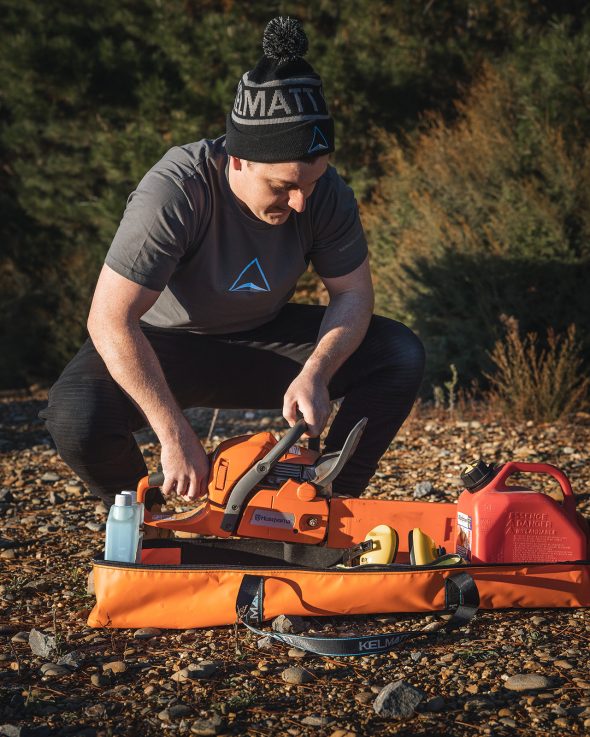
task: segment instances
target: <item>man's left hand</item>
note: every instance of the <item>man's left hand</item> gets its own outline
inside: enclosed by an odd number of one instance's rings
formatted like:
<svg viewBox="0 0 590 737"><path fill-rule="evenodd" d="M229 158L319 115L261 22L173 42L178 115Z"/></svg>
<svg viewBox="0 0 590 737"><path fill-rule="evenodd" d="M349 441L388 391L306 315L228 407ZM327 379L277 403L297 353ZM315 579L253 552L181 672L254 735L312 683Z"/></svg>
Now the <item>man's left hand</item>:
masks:
<svg viewBox="0 0 590 737"><path fill-rule="evenodd" d="M320 435L330 417L331 407L329 394L326 382L320 375L307 372L304 368L288 388L284 396L283 415L291 427L299 420L296 412L300 412L307 425L308 429L303 437L315 437Z"/></svg>

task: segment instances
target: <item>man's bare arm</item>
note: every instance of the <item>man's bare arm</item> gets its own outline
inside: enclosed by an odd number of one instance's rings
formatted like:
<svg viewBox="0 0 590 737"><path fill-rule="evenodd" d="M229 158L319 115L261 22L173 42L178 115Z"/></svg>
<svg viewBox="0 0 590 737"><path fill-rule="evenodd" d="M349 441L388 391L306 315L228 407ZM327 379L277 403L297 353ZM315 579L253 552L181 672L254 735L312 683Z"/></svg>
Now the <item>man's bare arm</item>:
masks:
<svg viewBox="0 0 590 737"><path fill-rule="evenodd" d="M358 268L346 276L322 279L331 298L321 324L315 349L296 378L289 387L284 398L283 415L292 426L296 420L297 408L302 413L309 427L309 435L318 435L324 428L330 413L328 385L334 374L352 353L358 348L366 333L374 308L374 296L368 258Z"/></svg>
<svg viewBox="0 0 590 737"><path fill-rule="evenodd" d="M88 330L96 348L114 379L142 410L162 445L162 465L165 478L163 493L168 494L174 491L192 498L206 493L208 462L205 452L171 393L156 355L140 328L139 321L155 302L159 293L128 280L105 265L99 277L88 320Z"/></svg>

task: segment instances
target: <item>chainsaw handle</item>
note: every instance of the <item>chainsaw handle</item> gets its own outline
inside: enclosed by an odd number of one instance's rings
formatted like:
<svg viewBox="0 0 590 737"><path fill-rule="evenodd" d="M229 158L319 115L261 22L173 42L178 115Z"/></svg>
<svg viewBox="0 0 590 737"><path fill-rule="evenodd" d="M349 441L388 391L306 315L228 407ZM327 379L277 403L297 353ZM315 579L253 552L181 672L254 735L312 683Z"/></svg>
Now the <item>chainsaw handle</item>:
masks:
<svg viewBox="0 0 590 737"><path fill-rule="evenodd" d="M306 421L302 418L295 423L280 439L263 458L259 460L239 480L234 487L227 501L226 508L220 527L226 532L234 533L241 517L242 508L247 498L256 485L269 473L273 466L304 433L307 428Z"/></svg>
<svg viewBox="0 0 590 737"><path fill-rule="evenodd" d="M262 464L269 466L269 470L280 457L285 454L294 443L299 440L307 429L306 421L302 417L288 430L265 456L256 464L256 468ZM267 470L265 474L269 472Z"/></svg>
<svg viewBox="0 0 590 737"><path fill-rule="evenodd" d="M566 510L575 513L575 497L570 483L566 475L558 468L550 464L540 463L509 462L504 464L492 481L492 486L498 491L510 491L511 487L507 486L506 482L509 477L516 473L536 473L549 475L558 482L563 494L563 505Z"/></svg>
<svg viewBox="0 0 590 737"><path fill-rule="evenodd" d="M154 488L161 487L164 482L164 475L162 472L158 472L144 477L139 481L137 488L137 503L145 503L145 497L148 490Z"/></svg>

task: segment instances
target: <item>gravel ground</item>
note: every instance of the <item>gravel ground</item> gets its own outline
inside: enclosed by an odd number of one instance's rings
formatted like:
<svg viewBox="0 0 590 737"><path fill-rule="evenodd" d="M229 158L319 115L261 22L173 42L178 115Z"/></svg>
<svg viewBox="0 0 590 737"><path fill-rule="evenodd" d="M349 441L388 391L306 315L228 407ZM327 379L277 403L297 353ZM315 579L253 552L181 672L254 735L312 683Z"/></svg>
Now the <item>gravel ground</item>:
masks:
<svg viewBox="0 0 590 737"><path fill-rule="evenodd" d="M590 732L590 667L588 663L590 620L586 610L481 611L466 632L438 636L431 645L414 642L389 655L348 659L317 658L278 645L259 650L255 636L229 627L208 630L164 631L90 630L85 621L94 599L85 592L89 561L102 544L106 514L105 506L90 496L59 458L36 415L46 398L41 393L0 397L0 735L190 735L238 734L343 737L378 734L415 735L501 735L584 734ZM463 462L481 456L490 461L522 460L551 462L563 468L572 482L580 509L590 515L589 464L590 416L580 412L567 423L538 425L501 421L488 410L471 407L459 417L417 410L396 438L367 494L377 498L412 498L417 482L431 482L424 500L455 500L459 490L457 476ZM437 617L395 616L308 620L308 627L362 633L427 625ZM224 437L260 429L282 430L280 416L225 411L219 414L208 450ZM156 468L159 449L149 431L138 436L149 465ZM212 410L194 410L189 417L198 433L208 434Z"/></svg>

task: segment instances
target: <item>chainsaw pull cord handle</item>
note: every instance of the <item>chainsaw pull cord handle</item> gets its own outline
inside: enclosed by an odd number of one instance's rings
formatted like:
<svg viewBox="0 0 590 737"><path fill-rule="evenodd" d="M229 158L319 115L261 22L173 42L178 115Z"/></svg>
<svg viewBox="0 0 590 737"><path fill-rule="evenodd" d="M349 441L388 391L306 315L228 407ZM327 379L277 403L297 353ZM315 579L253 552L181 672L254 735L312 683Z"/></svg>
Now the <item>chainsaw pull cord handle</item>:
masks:
<svg viewBox="0 0 590 737"><path fill-rule="evenodd" d="M510 492L512 487L506 485L507 479L515 473L536 473L549 475L556 480L559 484L563 494L563 506L565 511L572 516L576 514L576 502L571 485L566 475L558 468L550 464L540 463L508 462L502 466L492 481L489 487L501 492L503 491Z"/></svg>
<svg viewBox="0 0 590 737"><path fill-rule="evenodd" d="M240 519L243 505L252 490L270 471L274 465L305 432L307 428L305 420L300 418L281 438L264 457L257 462L235 485L227 501L226 510L221 523L221 528L226 532L233 533L236 529Z"/></svg>

